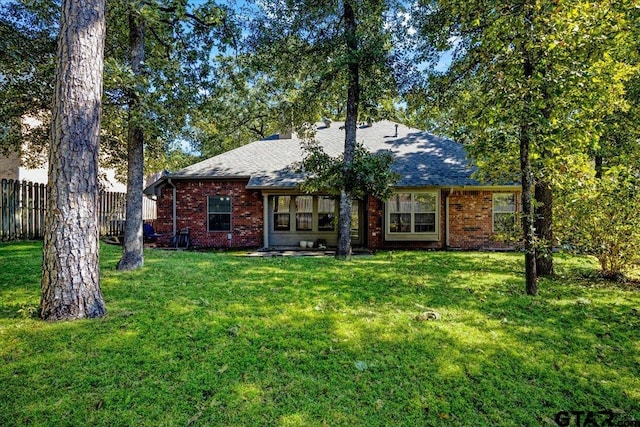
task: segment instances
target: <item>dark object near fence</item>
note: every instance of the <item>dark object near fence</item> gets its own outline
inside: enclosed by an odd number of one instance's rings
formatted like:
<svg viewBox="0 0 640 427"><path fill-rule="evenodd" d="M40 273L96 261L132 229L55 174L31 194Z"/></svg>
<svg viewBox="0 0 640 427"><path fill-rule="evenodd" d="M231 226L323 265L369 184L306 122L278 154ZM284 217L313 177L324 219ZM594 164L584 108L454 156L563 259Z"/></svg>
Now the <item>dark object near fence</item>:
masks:
<svg viewBox="0 0 640 427"><path fill-rule="evenodd" d="M185 229L181 230L172 237L170 244L173 247L177 249L189 249L192 244L190 236L190 228Z"/></svg>
<svg viewBox="0 0 640 427"><path fill-rule="evenodd" d="M143 225L143 238L145 242L156 242L158 238L162 237L163 235L155 232L153 225L147 222L146 221Z"/></svg>

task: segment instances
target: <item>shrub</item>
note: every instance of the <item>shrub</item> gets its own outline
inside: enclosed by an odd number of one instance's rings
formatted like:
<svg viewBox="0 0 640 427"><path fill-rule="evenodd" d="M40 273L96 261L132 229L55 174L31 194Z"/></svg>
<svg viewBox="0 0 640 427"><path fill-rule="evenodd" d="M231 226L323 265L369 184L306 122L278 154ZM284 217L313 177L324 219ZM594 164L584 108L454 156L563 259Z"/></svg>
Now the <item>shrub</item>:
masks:
<svg viewBox="0 0 640 427"><path fill-rule="evenodd" d="M640 245L640 177L632 170L624 165L608 169L601 178L591 177L573 181L559 197L557 230L562 242L570 249L593 255L599 260L603 276L609 278L621 278L626 270L639 261Z"/></svg>

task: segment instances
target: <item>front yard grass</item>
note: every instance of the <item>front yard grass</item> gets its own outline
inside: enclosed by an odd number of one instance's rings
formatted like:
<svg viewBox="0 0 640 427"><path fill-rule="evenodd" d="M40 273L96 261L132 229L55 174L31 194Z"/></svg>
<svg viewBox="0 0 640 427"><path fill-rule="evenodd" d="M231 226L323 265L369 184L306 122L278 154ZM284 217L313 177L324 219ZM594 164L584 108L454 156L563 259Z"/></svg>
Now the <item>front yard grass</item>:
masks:
<svg viewBox="0 0 640 427"><path fill-rule="evenodd" d="M553 425L559 411L585 411L580 422L593 410L597 425L606 425L597 411L611 411L616 422L640 419L640 291L632 286L608 284L595 278L595 264L591 258L556 256L557 277L540 281L540 295L525 296L521 254L496 253L408 252L383 253L342 263L331 258L247 258L228 253L146 251L144 268L134 272L116 272L119 247L103 246L101 256L102 287L109 313L104 319L49 323L38 320L41 244L36 242L0 244L0 425L74 426L89 425L130 426L264 426L440 426L518 426ZM429 311L438 312L438 320L420 314Z"/></svg>

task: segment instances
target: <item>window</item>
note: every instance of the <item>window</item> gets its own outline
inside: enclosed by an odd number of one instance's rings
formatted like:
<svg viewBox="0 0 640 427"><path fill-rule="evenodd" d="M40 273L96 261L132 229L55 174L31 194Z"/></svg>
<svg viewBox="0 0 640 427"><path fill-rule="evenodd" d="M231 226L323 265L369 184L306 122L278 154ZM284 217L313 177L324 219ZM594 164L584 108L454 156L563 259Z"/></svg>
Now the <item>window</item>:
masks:
<svg viewBox="0 0 640 427"><path fill-rule="evenodd" d="M360 229L359 214L359 204L358 200L352 200L351 221L351 230L350 235L352 240L355 241L359 240Z"/></svg>
<svg viewBox="0 0 640 427"><path fill-rule="evenodd" d="M516 208L515 193L493 193L493 231L496 233L500 233L511 232L515 230L516 213Z"/></svg>
<svg viewBox="0 0 640 427"><path fill-rule="evenodd" d="M274 196L274 229L282 231L290 231L290 204L291 196Z"/></svg>
<svg viewBox="0 0 640 427"><path fill-rule="evenodd" d="M298 196L295 198L296 210L296 231L312 231L313 209L313 196Z"/></svg>
<svg viewBox="0 0 640 427"><path fill-rule="evenodd" d="M390 232L394 233L411 232L411 193L400 193L402 194L397 194L390 199L388 203L389 209L389 218Z"/></svg>
<svg viewBox="0 0 640 427"><path fill-rule="evenodd" d="M326 196L318 197L318 231L331 231L335 230L335 200Z"/></svg>
<svg viewBox="0 0 640 427"><path fill-rule="evenodd" d="M385 237L389 240L437 240L439 237L437 222L438 216L438 192L417 192L415 193L407 192L405 193L397 193L391 197L387 203L386 216L387 225Z"/></svg>
<svg viewBox="0 0 640 427"><path fill-rule="evenodd" d="M436 224L435 220L436 216L436 195L432 193L417 193L413 195L414 197L413 203L414 221L414 230L416 233L423 232L430 232L432 233L436 231Z"/></svg>
<svg viewBox="0 0 640 427"><path fill-rule="evenodd" d="M208 196L208 227L209 231L231 231L231 198L228 196Z"/></svg>

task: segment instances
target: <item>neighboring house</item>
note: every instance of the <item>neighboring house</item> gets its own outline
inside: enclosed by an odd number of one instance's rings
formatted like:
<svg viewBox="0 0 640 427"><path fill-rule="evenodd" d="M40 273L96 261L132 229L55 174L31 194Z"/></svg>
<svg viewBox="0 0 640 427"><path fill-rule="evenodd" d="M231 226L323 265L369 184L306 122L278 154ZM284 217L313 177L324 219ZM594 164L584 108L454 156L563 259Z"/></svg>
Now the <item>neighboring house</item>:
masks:
<svg viewBox="0 0 640 427"><path fill-rule="evenodd" d="M193 244L202 247L275 247L298 246L300 241L326 241L328 246L336 246L338 205L337 201L323 194L304 194L298 187L304 176L293 171L290 165L302 159L301 139L275 135L227 152L162 177L145 190L146 194L157 197L156 231L168 235L189 227ZM357 128L357 139L371 151L390 150L396 158L392 167L401 177L390 200L382 201L370 196L353 202L352 245L376 249L408 248L451 249L488 249L506 247L498 235L515 226L519 194L519 185L486 185L474 180L463 145L425 132L387 121ZM318 124L316 138L328 154L337 155L343 151L345 135L342 124L335 122L329 126Z"/></svg>
<svg viewBox="0 0 640 427"><path fill-rule="evenodd" d="M11 153L7 155L0 154L0 179L38 183L39 184L46 184L48 180L48 164L45 162L41 167L35 168L30 168L24 165L17 153ZM115 170L109 169L100 170L100 186L103 190L113 192L126 192L126 185L117 180Z"/></svg>
<svg viewBox="0 0 640 427"><path fill-rule="evenodd" d="M29 135L32 130L41 129L43 125L43 117L26 116L21 119L24 142L19 152L16 150L5 155L0 153L0 179L29 182L44 184L48 183L48 170L47 153L40 150L33 149L29 142ZM99 174L99 182L101 187L104 191L117 192L126 192L126 185L117 180L116 175L116 171L112 169L100 169ZM33 163L40 165L36 167L29 167L22 157L29 156ZM43 112L42 115L47 115L49 112Z"/></svg>

